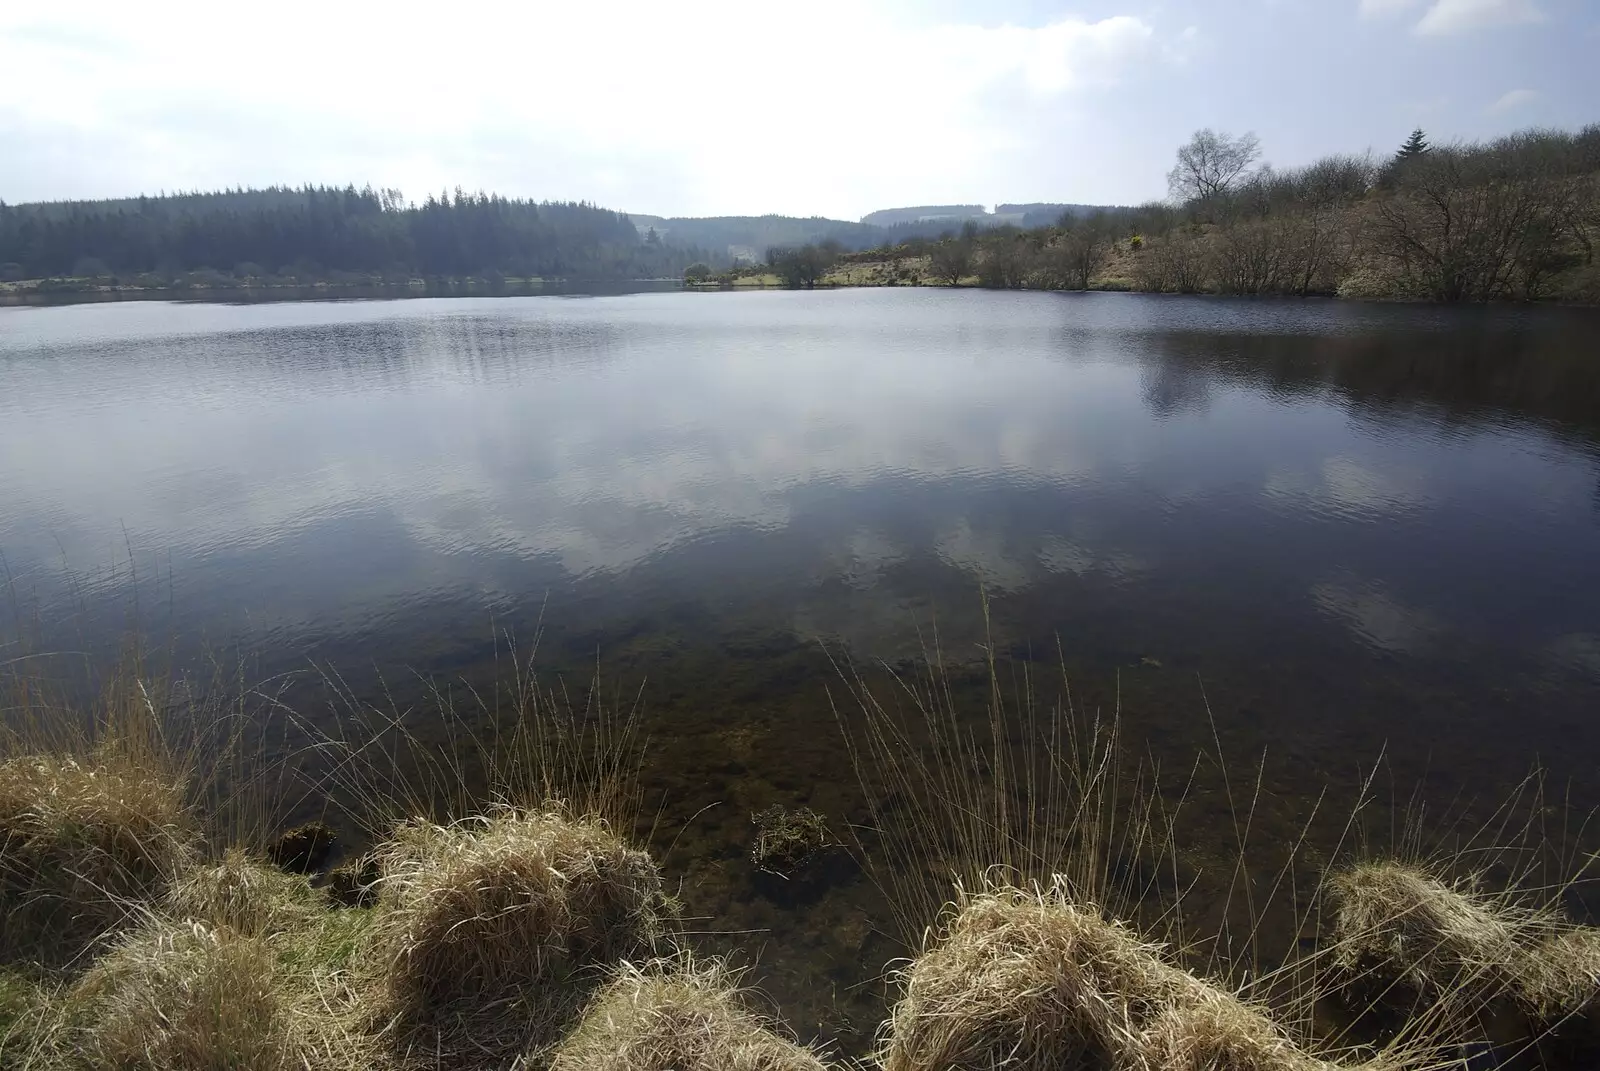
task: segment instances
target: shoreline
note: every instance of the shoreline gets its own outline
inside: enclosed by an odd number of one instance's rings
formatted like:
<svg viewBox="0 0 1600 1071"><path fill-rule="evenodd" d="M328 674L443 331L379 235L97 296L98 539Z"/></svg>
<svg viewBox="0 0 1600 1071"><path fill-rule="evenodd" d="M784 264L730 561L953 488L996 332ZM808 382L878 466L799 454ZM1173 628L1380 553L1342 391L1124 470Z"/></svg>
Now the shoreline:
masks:
<svg viewBox="0 0 1600 1071"><path fill-rule="evenodd" d="M0 309L44 308L130 302L168 302L235 305L330 301L555 296L617 296L636 293L695 292L701 293L784 290L925 289L1006 293L1111 294L1377 303L1449 307L1600 308L1598 303L1553 298L1545 300L1447 302L1414 297L1324 292L1301 294L1238 294L1206 289L1180 291L1140 289L1124 278L1095 280L1086 288L984 286L974 280L954 283L925 279L838 278L834 272L811 286L789 287L770 276L746 277L730 282L693 282L664 278L613 280L550 279L508 280L498 286L475 278L438 283L414 281L404 284L344 283L328 282L227 287L138 287L108 286L58 289L12 284L0 288ZM885 262L873 262L863 267L874 268Z"/></svg>
<svg viewBox="0 0 1600 1071"><path fill-rule="evenodd" d="M631 293L680 289L680 280L659 278L615 280L551 279L505 280L499 283L476 278L437 281L413 280L405 283L333 282L223 286L142 287L132 286L41 286L46 280L0 287L0 308L37 308L70 305L149 301L231 304L347 300L400 300L412 298L537 296L541 295Z"/></svg>
<svg viewBox="0 0 1600 1071"><path fill-rule="evenodd" d="M1248 945L1219 960L1197 952L1228 929L1188 933L1171 909L1198 887L1198 872L1168 889L1147 874L1181 864L1178 835L1153 783L1128 783L1118 728L1077 711L1102 747L1070 754L1029 742L988 744L946 724L959 711L925 712L926 748L903 751L893 715L872 712L850 760L869 799L870 827L831 827L807 806L752 814L750 873L777 914L839 880L846 860L889 900L904 947L861 943L836 980L861 987L881 979L882 1021L831 1033L795 1031L792 1006L774 1001L757 1021L737 1001L750 930L719 931L725 909L691 915L667 860L679 843L640 833L637 782L646 751L630 715L608 728L582 729L576 708L527 704L496 740L494 790L440 810L414 809L402 772L416 758L425 778L456 770L429 758L432 745L403 731L369 756L365 734L322 740L351 780L322 783L331 817L343 792L372 841L342 854L336 829L320 819L287 828L283 798L229 793L208 771L219 761L282 787L274 764L218 737L170 748L139 679L127 678L94 718L97 734L17 734L0 751L0 907L0 1054L47 1071L130 1065L143 1052L171 1056L161 1067L245 1066L286 1071L318 1052L329 1069L416 1068L415 1050L480 1071L511 1065L581 1071L598 1035L624 1047L652 1034L622 1011L654 993L667 1009L706 996L716 1014L696 1019L731 1045L761 1043L776 1071L937 1071L988 1065L939 1055L951 1047L983 1056L995 1030L1010 1051L1032 1038L1020 1071L1063 1067L1085 1036L1122 1057L1113 1067L1182 1068L1158 1023L1209 1008L1200 1052L1219 1061L1240 1046L1278 1053L1258 1071L1333 1067L1352 1045L1368 1046L1393 1071L1425 1071L1442 1045L1547 1046L1553 1070L1592 1065L1600 990L1588 967L1600 950L1600 930L1566 914L1562 895L1588 877L1565 872L1533 909L1515 880L1485 888L1472 874L1467 847L1423 865L1398 846L1291 863L1314 891L1250 903ZM1268 910L1288 911L1302 939L1266 975L1287 984L1263 989L1252 977ZM1157 1008L1140 1031L1117 1031L1083 1007ZM1023 791L1057 820L1046 828L1010 813L1002 802ZM231 1058L254 1047L295 1058L245 1065ZM627 1071L713 1066L676 1060L619 1065ZM1236 860L1215 861L1219 877L1246 865L1242 835ZM1082 993L1093 999L1057 1006L1037 994ZM1504 1026L1489 1040L1476 1024L1491 1014ZM55 908L64 899L79 904L68 928ZM208 725L217 707L179 711ZM222 814L207 803L217 797L241 813ZM187 1034L203 1012L214 1029ZM61 720L72 708L34 709Z"/></svg>

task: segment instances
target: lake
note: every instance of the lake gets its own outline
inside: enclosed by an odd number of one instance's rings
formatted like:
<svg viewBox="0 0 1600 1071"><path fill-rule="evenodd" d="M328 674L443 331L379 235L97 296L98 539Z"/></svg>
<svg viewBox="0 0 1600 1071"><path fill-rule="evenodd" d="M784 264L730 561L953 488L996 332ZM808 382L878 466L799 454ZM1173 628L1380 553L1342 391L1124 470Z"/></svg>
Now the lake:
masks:
<svg viewBox="0 0 1600 1071"><path fill-rule="evenodd" d="M645 776L653 819L700 928L737 930L796 1028L857 1045L871 1026L874 974L891 954L859 876L798 907L753 891L747 859L753 810L806 802L843 823L862 814L834 710L844 683L833 662L908 668L933 646L961 673L991 645L1006 666L1062 667L1087 709L1120 712L1131 740L1182 774L1209 747L1237 757L1275 803L1262 828L1289 831L1324 785L1345 793L1378 763L1387 793L1429 801L1500 800L1537 761L1579 810L1600 796L1600 315L1582 310L900 289L223 305L143 303L0 310L0 532L10 650L115 652L131 628L168 645L180 662L217 648L245 653L262 676L331 666L363 698L492 671L497 634L540 635L539 666L580 685L593 674L638 701L651 742ZM338 717L307 685L311 719Z"/></svg>

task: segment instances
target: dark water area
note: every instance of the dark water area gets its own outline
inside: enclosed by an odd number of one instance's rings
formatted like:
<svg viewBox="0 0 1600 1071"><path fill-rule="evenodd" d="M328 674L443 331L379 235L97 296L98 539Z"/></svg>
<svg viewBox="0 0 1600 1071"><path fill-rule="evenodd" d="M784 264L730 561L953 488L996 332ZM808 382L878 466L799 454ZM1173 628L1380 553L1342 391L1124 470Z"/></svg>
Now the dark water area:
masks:
<svg viewBox="0 0 1600 1071"><path fill-rule="evenodd" d="M1381 758L1385 793L1485 815L1537 762L1578 814L1600 801L1600 315L1588 310L1430 307L1125 295L846 290L251 305L148 303L0 310L0 549L8 575L8 649L113 651L131 625L189 655L214 647L246 652L262 676L332 665L361 698L418 691L417 675L478 680L493 672L497 629L540 638L541 669L579 687L593 674L641 704L649 816L697 928L730 932L796 1029L858 1048L881 1013L879 971L901 951L865 878L852 874L799 903L762 886L748 860L753 811L809 804L840 824L865 820L835 710L848 691L830 659L911 668L935 637L960 695L981 694L982 643L993 643L1005 675L1025 666L1052 693L1062 665L1082 706L1120 715L1134 749L1187 778L1197 755L1220 747L1250 784L1265 752L1257 837L1293 839L1322 790L1343 801ZM1195 858L1233 837L1213 771L1196 775ZM302 698L310 719L338 716L309 684Z"/></svg>

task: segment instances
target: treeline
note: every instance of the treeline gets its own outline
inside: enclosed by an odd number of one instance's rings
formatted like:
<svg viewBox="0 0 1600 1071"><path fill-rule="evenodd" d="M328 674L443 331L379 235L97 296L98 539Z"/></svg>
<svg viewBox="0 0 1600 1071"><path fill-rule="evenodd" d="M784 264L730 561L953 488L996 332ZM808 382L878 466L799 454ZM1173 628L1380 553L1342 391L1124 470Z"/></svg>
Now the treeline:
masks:
<svg viewBox="0 0 1600 1071"><path fill-rule="evenodd" d="M766 254L766 266L782 280L785 285L792 287L811 287L821 280L830 267L838 261L843 251L839 243L827 240L817 243L809 243L799 246L782 246L769 249Z"/></svg>
<svg viewBox="0 0 1600 1071"><path fill-rule="evenodd" d="M714 268L728 268L734 262L729 250L742 250L742 259L754 260L770 248L830 241L843 249L859 250L880 245L897 237L881 227L821 217L800 218L770 214L762 216L675 217L635 215L631 218L637 226L657 231L662 240L680 247L694 247L705 251L704 261Z"/></svg>
<svg viewBox="0 0 1600 1071"><path fill-rule="evenodd" d="M684 265L704 257L699 249L676 247L638 229L626 215L586 203L536 202L457 190L412 205L393 190L305 187L147 197L110 201L0 206L0 280L74 277L159 283L194 273L239 279L284 278L303 281L352 275L368 278L503 276L511 277L630 278L677 275Z"/></svg>
<svg viewBox="0 0 1600 1071"><path fill-rule="evenodd" d="M924 271L930 281L1004 288L1088 289L1409 298L1443 301L1538 300L1600 301L1600 269L1593 252L1600 231L1600 124L1575 133L1533 129L1489 142L1432 146L1419 130L1392 157L1332 156L1302 168L1278 169L1258 164L1260 150L1255 138L1200 131L1178 151L1169 201L1065 217L1050 227L964 230L840 258L845 264L877 260L894 264L889 281L912 281ZM915 257L917 269L898 267Z"/></svg>
<svg viewBox="0 0 1600 1071"><path fill-rule="evenodd" d="M715 271L759 260L767 249L830 245L846 251L890 247L911 239L936 238L963 220L901 218L901 213L915 213L923 209L898 209L872 213L859 223L816 217L759 216L671 217L632 215L637 227L656 231L662 240L682 248L692 247L705 251L705 263ZM1052 224L1065 213L1078 214L1093 210L1090 206L1003 205L1012 211L1005 220L984 212L980 206L972 206L974 224L982 228L1012 223L1026 228ZM875 219L891 219L891 223L866 222Z"/></svg>

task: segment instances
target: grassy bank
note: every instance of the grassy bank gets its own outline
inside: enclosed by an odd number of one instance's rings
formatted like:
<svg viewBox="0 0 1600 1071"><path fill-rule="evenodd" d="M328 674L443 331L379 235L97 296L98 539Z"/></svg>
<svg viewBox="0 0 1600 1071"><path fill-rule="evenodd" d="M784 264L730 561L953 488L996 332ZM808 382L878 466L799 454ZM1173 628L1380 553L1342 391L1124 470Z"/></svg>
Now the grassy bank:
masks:
<svg viewBox="0 0 1600 1071"><path fill-rule="evenodd" d="M282 1070L301 1068L814 1069L843 1062L822 1038L803 1045L725 961L699 949L714 920L687 918L638 817L639 764L650 761L631 717L557 701L518 672L504 715L440 746L371 720L293 748L285 766L244 726L257 712L123 674L88 712L23 687L8 701L0 786L0 1067ZM1516 827L1517 807L1465 851L1384 859L1353 843L1305 879L1289 864L1272 881L1241 874L1254 805L1245 786L1232 813L1241 859L1219 860L1220 885L1198 874L1166 884L1184 828L1111 722L1010 686L992 664L987 738L957 709L936 668L890 697L845 672L840 716L873 819L842 837L892 902L911 957L902 962L860 961L856 985L888 974L894 1003L866 1063L895 1071L1086 1067L1117 1071L1463 1067L1489 1050L1527 1066L1590 1067L1600 1041L1600 932L1568 921L1559 904L1572 875L1552 881L1526 860L1531 827ZM372 837L340 865L315 827L281 828L308 793L348 807ZM799 879L811 853L800 821L759 831L765 869L779 881ZM1267 912L1281 908L1316 924L1311 945L1269 962L1258 941ZM1214 925L1194 891L1228 900Z"/></svg>
<svg viewBox="0 0 1600 1071"><path fill-rule="evenodd" d="M1340 272L1319 274L1292 287L1241 285L1229 269L1240 239L1216 224L1196 224L1159 235L1127 237L1107 242L1085 281L1052 262L1066 256L1067 236L1050 230L987 240L987 247L977 247L959 275L941 274L923 242L898 250L872 250L843 256L818 280L821 286L915 286L1037 290L1204 294L1271 294L1375 300L1429 300L1388 279L1382 264L1353 256L1340 264ZM1555 285L1537 294L1539 300L1578 305L1600 304L1600 268L1586 262L1568 268Z"/></svg>

